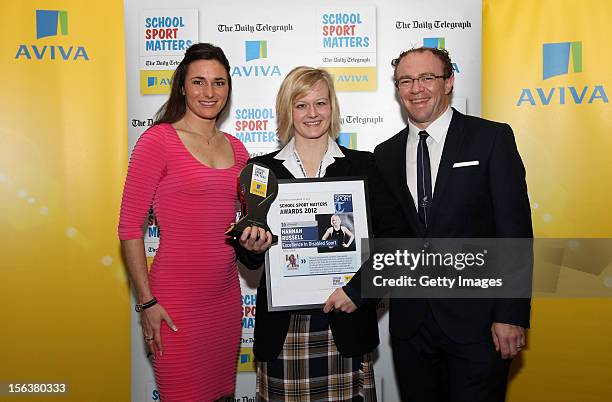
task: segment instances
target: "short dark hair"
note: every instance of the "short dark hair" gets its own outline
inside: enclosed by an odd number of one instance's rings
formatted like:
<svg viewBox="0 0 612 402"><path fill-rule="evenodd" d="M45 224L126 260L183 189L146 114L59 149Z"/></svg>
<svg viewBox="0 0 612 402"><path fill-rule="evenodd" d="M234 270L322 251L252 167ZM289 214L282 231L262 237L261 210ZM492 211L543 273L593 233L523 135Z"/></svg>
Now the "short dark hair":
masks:
<svg viewBox="0 0 612 402"><path fill-rule="evenodd" d="M425 47L419 47L403 51L398 57L392 60L391 64L394 69L394 79L397 87L397 67L402 59L409 54L413 53L417 53L430 52L442 62L443 68L443 75L445 79L451 77L453 74L453 67L448 50L435 48Z"/></svg>
<svg viewBox="0 0 612 402"><path fill-rule="evenodd" d="M183 88L189 66L192 62L200 60L216 60L225 68L227 75L228 89L229 89L227 101L220 113L221 115L229 103L232 90L232 85L229 62L221 48L208 43L198 43L192 45L187 49L184 57L177 67L173 75L170 95L168 99L155 114L155 124L166 123L173 123L182 118L186 111L186 103Z"/></svg>

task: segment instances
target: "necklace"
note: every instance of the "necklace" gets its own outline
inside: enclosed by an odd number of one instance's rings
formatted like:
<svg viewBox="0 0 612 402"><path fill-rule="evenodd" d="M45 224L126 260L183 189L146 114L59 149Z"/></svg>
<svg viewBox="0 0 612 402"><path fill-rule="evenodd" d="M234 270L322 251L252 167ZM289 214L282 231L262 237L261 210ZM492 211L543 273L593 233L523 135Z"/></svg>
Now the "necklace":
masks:
<svg viewBox="0 0 612 402"><path fill-rule="evenodd" d="M220 133L216 127L215 128L215 132L209 137L208 138L204 136L205 135L200 133L191 126L186 119L183 119L183 121L187 126L191 130L185 130L200 137L204 138L204 139L208 145L210 145L213 139L217 137L217 133L218 135Z"/></svg>
<svg viewBox="0 0 612 402"><path fill-rule="evenodd" d="M293 153L296 160L300 168L304 178L308 178L307 174L303 165L296 150L294 149ZM321 175L323 159L321 159L317 173L315 177L319 178Z"/></svg>

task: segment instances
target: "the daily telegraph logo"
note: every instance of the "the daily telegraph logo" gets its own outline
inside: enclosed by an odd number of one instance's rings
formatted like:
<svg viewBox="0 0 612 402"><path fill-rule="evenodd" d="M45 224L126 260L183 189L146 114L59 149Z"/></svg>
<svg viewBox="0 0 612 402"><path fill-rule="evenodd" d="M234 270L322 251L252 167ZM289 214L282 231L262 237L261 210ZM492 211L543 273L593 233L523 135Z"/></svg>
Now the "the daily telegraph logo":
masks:
<svg viewBox="0 0 612 402"><path fill-rule="evenodd" d="M337 141L339 145L346 147L346 148L356 150L357 148L357 133L355 133L341 132L339 136Z"/></svg>
<svg viewBox="0 0 612 402"><path fill-rule="evenodd" d="M445 48L445 38L443 37L431 37L429 38L423 38L423 47L430 48L434 48L444 50ZM452 67L455 74L460 73L459 67L458 67L457 63L452 62Z"/></svg>
<svg viewBox="0 0 612 402"><path fill-rule="evenodd" d="M35 15L36 38L39 42L32 44L20 44L15 55L15 59L22 60L69 61L89 61L89 57L85 47L80 45L69 45L53 43L53 38L69 36L68 11L64 10L36 10Z"/></svg>
<svg viewBox="0 0 612 402"><path fill-rule="evenodd" d="M335 213L346 213L353 212L352 194L334 194L334 207Z"/></svg>
<svg viewBox="0 0 612 402"><path fill-rule="evenodd" d="M245 65L234 66L231 73L232 77L243 78L254 78L281 77L281 72L279 66L275 65L266 64L256 61L265 60L268 58L268 42L265 40L261 40L257 41L245 41Z"/></svg>
<svg viewBox="0 0 612 402"><path fill-rule="evenodd" d="M546 87L522 88L516 104L517 107L528 106L543 106L573 104L577 105L599 103L610 103L603 84L594 84L564 85L564 81L581 79L580 74L583 70L583 41L573 41L571 42L546 43L542 44L542 81L548 85Z"/></svg>
<svg viewBox="0 0 612 402"><path fill-rule="evenodd" d="M237 108L234 112L235 123L234 127L235 137L245 144L264 144L277 145L278 139L273 125L275 121L275 113L273 108Z"/></svg>

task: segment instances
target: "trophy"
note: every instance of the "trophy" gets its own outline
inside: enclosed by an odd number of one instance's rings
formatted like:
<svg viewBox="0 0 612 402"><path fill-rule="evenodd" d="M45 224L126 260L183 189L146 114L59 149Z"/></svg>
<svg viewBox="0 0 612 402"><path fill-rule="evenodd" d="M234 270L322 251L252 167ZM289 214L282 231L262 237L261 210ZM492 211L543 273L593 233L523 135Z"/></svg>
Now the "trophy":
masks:
<svg viewBox="0 0 612 402"><path fill-rule="evenodd" d="M261 227L267 231L271 231L266 220L269 209L276 197L278 192L278 185L276 177L270 169L262 165L255 163L251 163L241 170L239 178L239 196L241 207L241 218L229 228L226 234L235 237L240 237L242 233L247 227L254 226ZM277 235L272 235L272 243L276 243L278 239Z"/></svg>

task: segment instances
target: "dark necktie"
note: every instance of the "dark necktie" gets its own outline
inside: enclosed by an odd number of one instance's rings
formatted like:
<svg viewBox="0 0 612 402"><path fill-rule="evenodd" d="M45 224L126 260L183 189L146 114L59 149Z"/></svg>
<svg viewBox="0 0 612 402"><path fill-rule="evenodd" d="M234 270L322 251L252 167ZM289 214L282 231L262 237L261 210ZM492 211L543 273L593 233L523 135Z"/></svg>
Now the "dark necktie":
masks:
<svg viewBox="0 0 612 402"><path fill-rule="evenodd" d="M417 151L417 176L418 214L421 221L425 226L426 228L430 220L429 214L431 209L432 195L431 174L429 153L426 141L429 136L426 131L419 131L419 141Z"/></svg>

